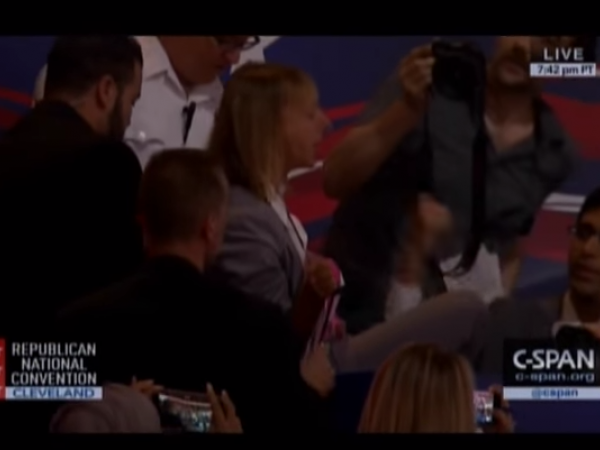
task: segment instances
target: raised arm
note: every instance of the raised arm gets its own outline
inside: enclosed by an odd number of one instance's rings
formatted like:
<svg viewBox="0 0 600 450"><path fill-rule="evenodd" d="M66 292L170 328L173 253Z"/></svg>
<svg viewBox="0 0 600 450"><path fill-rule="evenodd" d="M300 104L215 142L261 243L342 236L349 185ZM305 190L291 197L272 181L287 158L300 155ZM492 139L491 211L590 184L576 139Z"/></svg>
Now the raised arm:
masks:
<svg viewBox="0 0 600 450"><path fill-rule="evenodd" d="M366 107L356 127L352 129L339 145L333 149L324 164L324 191L329 197L341 199L355 191L373 176L382 163L386 160L398 145L418 124L426 107L429 87L431 83L431 72L434 60L431 54L431 45L415 48L401 63L398 70L384 82L374 97Z"/></svg>

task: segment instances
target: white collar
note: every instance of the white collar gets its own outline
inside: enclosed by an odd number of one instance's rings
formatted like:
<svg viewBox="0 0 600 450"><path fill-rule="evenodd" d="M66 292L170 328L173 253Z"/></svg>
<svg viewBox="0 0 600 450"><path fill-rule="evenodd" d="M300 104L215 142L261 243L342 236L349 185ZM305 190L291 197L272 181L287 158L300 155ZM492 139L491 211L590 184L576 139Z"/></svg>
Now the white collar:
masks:
<svg viewBox="0 0 600 450"><path fill-rule="evenodd" d="M167 72L171 69L171 65L167 55L159 40L156 36L135 36L136 39L141 47L143 55L143 78L146 80L153 77Z"/></svg>

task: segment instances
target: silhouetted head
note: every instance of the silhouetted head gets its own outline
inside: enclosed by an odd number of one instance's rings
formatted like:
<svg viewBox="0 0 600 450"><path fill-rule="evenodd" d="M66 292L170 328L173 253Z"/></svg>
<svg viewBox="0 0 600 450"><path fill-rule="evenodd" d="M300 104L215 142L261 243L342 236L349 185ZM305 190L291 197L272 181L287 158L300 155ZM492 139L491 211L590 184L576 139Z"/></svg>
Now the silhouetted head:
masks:
<svg viewBox="0 0 600 450"><path fill-rule="evenodd" d="M102 134L122 139L130 121L132 109L140 94L143 59L140 46L134 38L124 35L83 35L81 36L61 36L56 39L48 57L47 69L44 93L44 98L50 100L56 99L68 102L85 118L96 131Z"/></svg>
<svg viewBox="0 0 600 450"><path fill-rule="evenodd" d="M569 245L569 277L570 289L577 299L588 299L595 302L600 302L600 187L588 195L577 217L575 225L571 229L571 237Z"/></svg>
<svg viewBox="0 0 600 450"><path fill-rule="evenodd" d="M177 249L182 255L191 259L200 267L205 267L217 254L221 245L226 224L228 185L222 170L204 151L192 149L173 149L160 152L152 157L144 172L140 188L139 209L144 227L145 239L151 253L158 249Z"/></svg>
<svg viewBox="0 0 600 450"><path fill-rule="evenodd" d="M377 371L364 407L359 427L359 433L475 433L476 422L473 398L474 387L472 371L467 361L458 354L443 350L432 344L413 344L402 349L389 358Z"/></svg>

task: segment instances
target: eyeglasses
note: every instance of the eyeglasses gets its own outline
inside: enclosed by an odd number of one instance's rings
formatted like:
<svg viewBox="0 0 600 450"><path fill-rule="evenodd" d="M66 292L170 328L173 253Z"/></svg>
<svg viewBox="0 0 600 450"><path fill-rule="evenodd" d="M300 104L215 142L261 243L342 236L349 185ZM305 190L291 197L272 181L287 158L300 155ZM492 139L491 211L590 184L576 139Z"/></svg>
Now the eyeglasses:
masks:
<svg viewBox="0 0 600 450"><path fill-rule="evenodd" d="M245 51L250 49L256 46L260 43L260 36L249 36L243 43L237 42L232 41L231 37L227 36L214 36L217 43L224 52Z"/></svg>
<svg viewBox="0 0 600 450"><path fill-rule="evenodd" d="M600 231L597 230L592 226L588 224L580 224L572 226L567 229L571 235L575 237L582 242L586 242L593 237L595 237L600 241Z"/></svg>

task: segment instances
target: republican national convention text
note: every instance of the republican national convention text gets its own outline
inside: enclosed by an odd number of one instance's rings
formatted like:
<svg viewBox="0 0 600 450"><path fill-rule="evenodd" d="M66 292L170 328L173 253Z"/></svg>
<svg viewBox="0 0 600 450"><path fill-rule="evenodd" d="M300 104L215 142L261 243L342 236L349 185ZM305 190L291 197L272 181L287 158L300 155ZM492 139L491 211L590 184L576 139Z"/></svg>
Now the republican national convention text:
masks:
<svg viewBox="0 0 600 450"><path fill-rule="evenodd" d="M97 344L92 342L34 342L12 341L5 339L0 339L0 400L22 401L37 400L87 400L100 400L102 396L102 387L98 386L98 377L94 367L94 363L97 356Z"/></svg>

